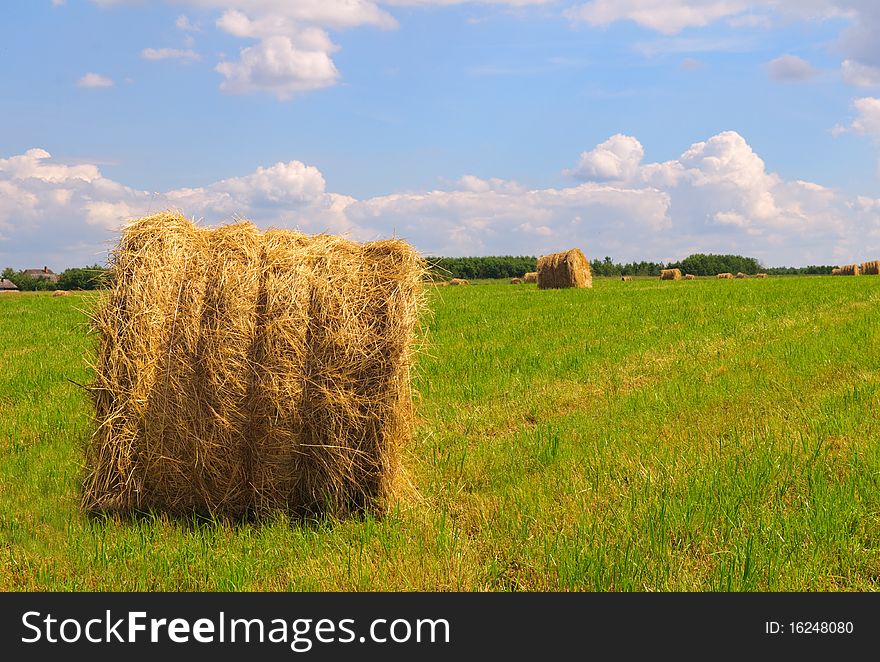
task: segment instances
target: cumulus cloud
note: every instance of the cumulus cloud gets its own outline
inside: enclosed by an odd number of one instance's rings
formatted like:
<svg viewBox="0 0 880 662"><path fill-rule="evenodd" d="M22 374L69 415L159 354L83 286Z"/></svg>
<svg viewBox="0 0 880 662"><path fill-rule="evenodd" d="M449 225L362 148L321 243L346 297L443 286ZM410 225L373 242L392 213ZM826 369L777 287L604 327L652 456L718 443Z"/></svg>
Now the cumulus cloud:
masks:
<svg viewBox="0 0 880 662"><path fill-rule="evenodd" d="M765 64L765 69L769 77L774 80L786 82L795 82L808 80L816 76L817 72L810 63L798 56L787 54L774 59Z"/></svg>
<svg viewBox="0 0 880 662"><path fill-rule="evenodd" d="M787 180L772 172L741 135L730 130L691 145L676 158L665 162L645 162L643 145L634 136L616 135L584 153L568 174L580 180L570 187L531 189L513 180L466 175L444 190L401 192L361 199L330 191L320 170L296 160L280 162L203 186L150 193L106 178L95 164L62 164L40 148L0 160L0 263L19 267L50 262L60 267L93 262L107 248L123 220L165 208L174 208L212 224L246 216L263 226L296 227L308 232L331 231L364 240L395 234L409 240L425 253L453 255L480 254L538 254L580 245L591 255L611 255L618 259L676 259L693 252L734 252L756 256L768 264L847 263L880 252L880 200L865 196L851 198L814 182ZM880 99L865 98L854 105L859 115L848 129L880 138Z"/></svg>
<svg viewBox="0 0 880 662"><path fill-rule="evenodd" d="M872 97L863 97L853 101L852 106L856 113L856 116L848 127L837 125L832 130L833 135L838 135L847 131L867 136L876 144L880 146L880 99ZM877 175L880 179L880 160L878 160Z"/></svg>
<svg viewBox="0 0 880 662"><path fill-rule="evenodd" d="M763 12L768 9L768 3L761 0L592 0L584 4L573 7L565 11L565 15L574 22L603 27L619 21L631 21L643 27L665 34L675 34L687 28L703 27L725 18L731 27L740 28L766 27L772 23L772 18ZM853 16L861 9L867 8L873 0L776 0L769 4L769 9L789 18L805 20L819 20L840 16Z"/></svg>
<svg viewBox="0 0 880 662"><path fill-rule="evenodd" d="M618 21L627 20L664 34L675 34L688 27L702 27L722 18L735 16L757 3L748 0L593 0L565 11L565 16L574 22L604 27Z"/></svg>
<svg viewBox="0 0 880 662"><path fill-rule="evenodd" d="M193 24L187 16L183 14L178 15L175 21L175 27L182 31L187 32L197 32L201 30L197 25Z"/></svg>
<svg viewBox="0 0 880 662"><path fill-rule="evenodd" d="M844 80L853 85L860 87L871 87L880 86L880 66L873 66L847 59L841 63L841 73Z"/></svg>
<svg viewBox="0 0 880 662"><path fill-rule="evenodd" d="M198 61L202 58L198 53L189 49L158 48L144 48L140 54L143 59L153 61L169 59L174 59L186 62L193 62Z"/></svg>
<svg viewBox="0 0 880 662"><path fill-rule="evenodd" d="M298 46L287 36L275 36L263 40L257 45L241 49L239 62L222 62L214 68L225 78L219 89L231 94L246 94L256 92L267 92L282 100L288 99L295 93L318 89L335 84L339 77L339 71L326 51Z"/></svg>
<svg viewBox="0 0 880 662"><path fill-rule="evenodd" d="M94 88L111 87L114 83L112 79L106 77L93 72L88 72L77 81L77 86L85 88Z"/></svg>
<svg viewBox="0 0 880 662"><path fill-rule="evenodd" d="M580 160L575 168L567 171L566 174L584 180L596 180L601 181L610 180L627 181L634 175L644 155L644 150L640 142L634 137L616 134L592 150L581 154Z"/></svg>

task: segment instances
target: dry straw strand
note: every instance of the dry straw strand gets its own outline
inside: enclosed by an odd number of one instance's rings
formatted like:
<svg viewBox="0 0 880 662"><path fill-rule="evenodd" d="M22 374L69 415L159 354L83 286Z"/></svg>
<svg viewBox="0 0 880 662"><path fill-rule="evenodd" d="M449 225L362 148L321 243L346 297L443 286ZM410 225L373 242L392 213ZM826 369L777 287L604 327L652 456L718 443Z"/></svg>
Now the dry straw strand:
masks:
<svg viewBox="0 0 880 662"><path fill-rule="evenodd" d="M399 481L399 451L410 435L411 415L410 371L417 325L422 310L424 262L406 242L395 240L359 244L339 237L273 230L262 233L247 221L210 230L197 227L178 214L161 213L129 223L111 259L116 283L92 318L99 345L92 391L98 425L85 450L87 475L81 504L88 511L121 512L160 510L176 514L215 514L238 518L283 510L298 517L321 512L336 516L386 507Z"/></svg>
<svg viewBox="0 0 880 662"><path fill-rule="evenodd" d="M592 288L592 277L589 263L581 250L576 247L567 251L541 256L537 262L538 274L538 289L575 288Z"/></svg>

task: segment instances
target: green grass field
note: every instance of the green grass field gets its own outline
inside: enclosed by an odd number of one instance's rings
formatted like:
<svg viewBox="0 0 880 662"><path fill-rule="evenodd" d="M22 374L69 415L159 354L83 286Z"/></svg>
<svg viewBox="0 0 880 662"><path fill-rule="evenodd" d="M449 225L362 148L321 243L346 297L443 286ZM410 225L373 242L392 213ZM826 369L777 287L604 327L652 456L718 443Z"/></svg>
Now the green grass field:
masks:
<svg viewBox="0 0 880 662"><path fill-rule="evenodd" d="M90 342L82 312L94 296L0 295L0 588L7 590L441 590L714 591L875 590L880 577L880 278L799 277L762 280L677 282L596 280L593 290L539 291L533 285L481 284L465 288L432 288L427 340L415 378L418 423L405 460L412 493L385 517L297 525L280 518L260 525L171 520L160 516L127 522L85 517L78 509L81 448L90 431L90 400L73 382L87 383Z"/></svg>

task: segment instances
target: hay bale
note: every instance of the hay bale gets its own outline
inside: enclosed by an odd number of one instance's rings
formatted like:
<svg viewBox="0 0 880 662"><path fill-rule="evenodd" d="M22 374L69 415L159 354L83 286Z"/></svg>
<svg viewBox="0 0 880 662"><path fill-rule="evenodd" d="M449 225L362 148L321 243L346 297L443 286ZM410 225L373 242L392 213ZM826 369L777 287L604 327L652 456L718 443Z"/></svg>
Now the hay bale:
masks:
<svg viewBox="0 0 880 662"><path fill-rule="evenodd" d="M868 261L861 263L861 271L862 275L880 275L880 260L875 260L873 261Z"/></svg>
<svg viewBox="0 0 880 662"><path fill-rule="evenodd" d="M592 277L589 263L580 249L574 248L567 251L541 256L537 262L538 274L538 289L575 288L592 288Z"/></svg>
<svg viewBox="0 0 880 662"><path fill-rule="evenodd" d="M400 447L409 440L411 420L410 368L413 336L422 304L424 263L407 243L395 240L359 244L338 237L274 230L263 233L247 221L210 230L198 228L177 214L161 213L128 224L111 259L116 283L92 318L99 344L92 393L98 427L86 447L82 507L91 512L165 511L175 514L204 513L233 517L261 516L280 509L295 515L326 513L337 516L368 510L381 511L393 494L398 480Z"/></svg>
<svg viewBox="0 0 880 662"><path fill-rule="evenodd" d="M833 268L831 272L832 277L833 276L837 276L841 275L841 271L840 268Z"/></svg>
<svg viewBox="0 0 880 662"><path fill-rule="evenodd" d="M660 278L662 280L682 280L682 275L680 269L664 269L661 271Z"/></svg>
<svg viewBox="0 0 880 662"><path fill-rule="evenodd" d="M60 290L55 290L52 295L54 297L68 296L69 292L68 291Z"/></svg>
<svg viewBox="0 0 880 662"><path fill-rule="evenodd" d="M515 277L510 280L510 284L515 285L519 285L523 284L523 280Z"/></svg>
<svg viewBox="0 0 880 662"><path fill-rule="evenodd" d="M861 274L861 270L860 265L856 264L848 264L840 267L840 275L845 276L858 276Z"/></svg>
<svg viewBox="0 0 880 662"><path fill-rule="evenodd" d="M733 278L733 274L728 272L725 272L717 274L716 278L719 279L731 279Z"/></svg>
<svg viewBox="0 0 880 662"><path fill-rule="evenodd" d="M628 282L633 280L632 276L626 275L625 275L621 277L621 280L625 282Z"/></svg>
<svg viewBox="0 0 880 662"><path fill-rule="evenodd" d="M684 277L685 280L693 280L697 279L697 276L693 274L686 274Z"/></svg>
<svg viewBox="0 0 880 662"><path fill-rule="evenodd" d="M759 273L755 275L755 279L756 278L764 279L768 277L768 274L764 273Z"/></svg>
<svg viewBox="0 0 880 662"><path fill-rule="evenodd" d="M447 283L452 286L465 286L469 285L469 281L465 279L453 278Z"/></svg>
<svg viewBox="0 0 880 662"><path fill-rule="evenodd" d="M747 274L746 274L742 272L738 272L735 277L737 279L743 279L747 278Z"/></svg>
<svg viewBox="0 0 880 662"><path fill-rule="evenodd" d="M523 277L523 283L538 283L538 272L526 272Z"/></svg>

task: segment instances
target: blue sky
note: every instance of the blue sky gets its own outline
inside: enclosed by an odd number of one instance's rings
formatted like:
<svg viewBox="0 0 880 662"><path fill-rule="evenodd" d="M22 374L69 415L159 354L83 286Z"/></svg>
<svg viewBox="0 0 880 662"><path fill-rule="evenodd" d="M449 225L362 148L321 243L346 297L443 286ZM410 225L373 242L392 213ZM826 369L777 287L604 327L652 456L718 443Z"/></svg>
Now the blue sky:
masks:
<svg viewBox="0 0 880 662"><path fill-rule="evenodd" d="M458 2L451 0L176 0L149 2L114 0L18 1L0 7L0 77L6 85L0 116L0 266L64 268L103 260L125 219L170 207L211 225L243 217L267 226L338 232L362 241L397 234L429 255L537 254L579 246L592 258L674 260L697 251L755 255L768 265L849 262L880 257L880 43L873 37L880 26L880 6L868 0L615 0Z"/></svg>

